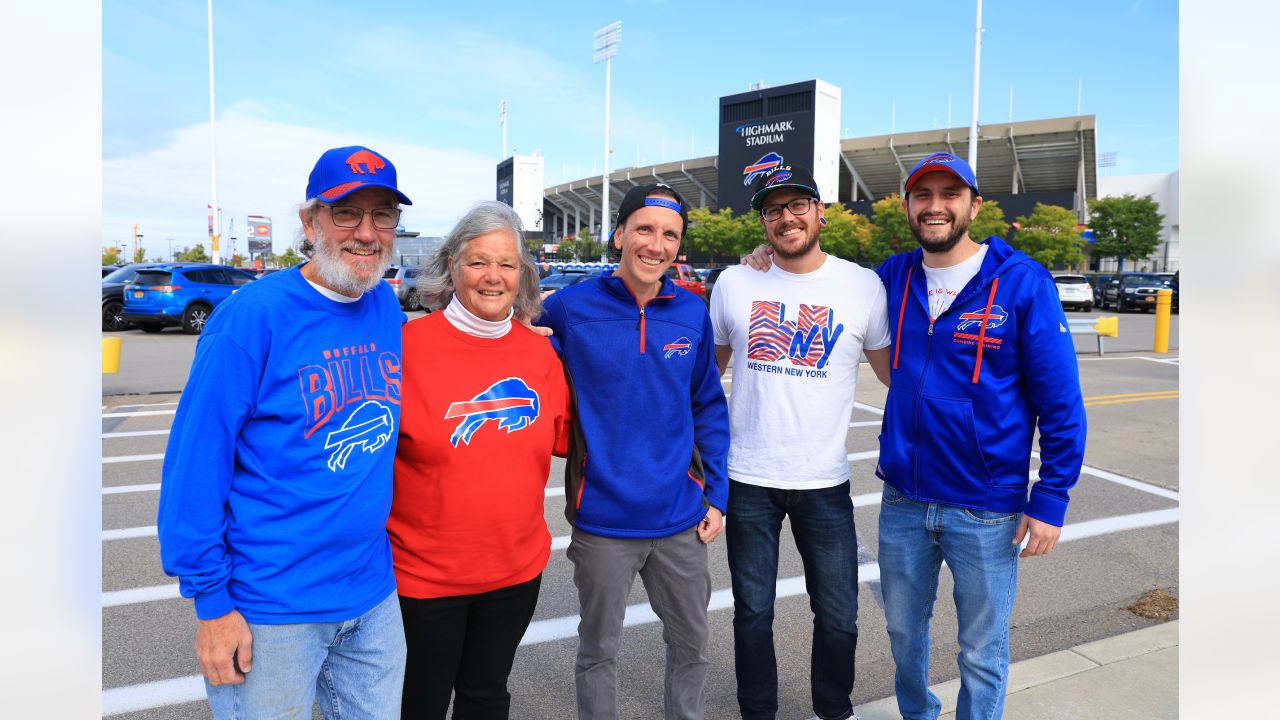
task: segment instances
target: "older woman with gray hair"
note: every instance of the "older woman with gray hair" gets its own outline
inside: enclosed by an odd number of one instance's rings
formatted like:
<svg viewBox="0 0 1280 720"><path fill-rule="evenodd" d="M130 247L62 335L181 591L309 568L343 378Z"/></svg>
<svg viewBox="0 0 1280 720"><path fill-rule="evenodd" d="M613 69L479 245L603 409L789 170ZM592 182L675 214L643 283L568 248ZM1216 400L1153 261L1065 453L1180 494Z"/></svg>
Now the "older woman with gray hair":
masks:
<svg viewBox="0 0 1280 720"><path fill-rule="evenodd" d="M552 540L544 518L544 494L552 454L565 455L569 436L569 393L561 364L549 341L512 318L533 319L541 312L537 270L525 246L521 220L509 206L483 201L461 218L418 281L430 306L442 309L403 326L402 409L395 468L395 490L388 524L408 650L402 717L444 719L452 694L455 718L508 718L510 702L506 684L518 645L533 615Z"/></svg>

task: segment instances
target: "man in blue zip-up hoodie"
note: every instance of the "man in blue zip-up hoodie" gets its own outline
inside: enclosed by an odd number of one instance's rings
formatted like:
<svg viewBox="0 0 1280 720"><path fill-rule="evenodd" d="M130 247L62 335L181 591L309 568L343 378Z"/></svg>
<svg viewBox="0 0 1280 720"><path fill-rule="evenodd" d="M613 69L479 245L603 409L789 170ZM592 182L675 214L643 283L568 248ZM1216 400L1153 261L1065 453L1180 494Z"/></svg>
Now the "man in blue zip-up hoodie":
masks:
<svg viewBox="0 0 1280 720"><path fill-rule="evenodd" d="M879 525L879 565L895 671L895 686L900 713L908 720L938 717L941 702L929 690L929 625L942 560L948 564L955 582L961 686L957 704L958 719L1001 717L1009 662L1008 623L1015 596L1018 557L1048 554L1057 543L1069 499L1083 461L1086 423L1073 344L1052 278L1041 265L994 236L979 244L967 232L982 203L974 173L964 161L948 153L935 153L917 164L904 183L904 208L921 249L888 258L877 270L887 291L891 344L891 383L885 408L877 474L885 483ZM1031 448L1038 426L1041 464L1038 481L1028 490Z"/></svg>
<svg viewBox="0 0 1280 720"><path fill-rule="evenodd" d="M611 243L622 252L617 272L561 290L548 297L539 323L553 329L552 341L567 367L574 390L575 437L566 478L566 515L574 527L567 556L573 563L580 604L579 644L575 669L578 715L581 719L616 719L616 660L628 595L638 572L654 610L663 622L667 647L664 702L665 718L703 718L708 639L707 610L711 589L706 545L721 533L727 498L728 411L714 356L714 336L704 300L672 283L665 273L675 259L688 222L686 204L673 189L653 183L632 188L621 203ZM695 447L703 472L690 471L695 459Z"/></svg>

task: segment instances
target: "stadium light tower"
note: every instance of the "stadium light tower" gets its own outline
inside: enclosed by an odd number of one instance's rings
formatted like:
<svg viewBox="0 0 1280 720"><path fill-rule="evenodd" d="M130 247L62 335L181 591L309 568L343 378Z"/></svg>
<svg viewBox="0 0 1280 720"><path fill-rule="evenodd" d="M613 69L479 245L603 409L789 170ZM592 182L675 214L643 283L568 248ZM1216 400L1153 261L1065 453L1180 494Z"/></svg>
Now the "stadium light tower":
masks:
<svg viewBox="0 0 1280 720"><path fill-rule="evenodd" d="M978 171L977 164L978 122L980 71L981 37L982 33L982 0L976 0L976 20L974 50L973 86L972 93L972 115L969 136L968 163L976 176Z"/></svg>
<svg viewBox="0 0 1280 720"><path fill-rule="evenodd" d="M611 58L615 56L621 39L621 21L619 20L596 31L594 35L594 64L604 61L606 65L605 78L604 151L602 194L601 239L607 238L609 230L609 207L610 203L609 182L609 157L611 152L610 141L610 86ZM608 243L606 239L605 247L607 252Z"/></svg>

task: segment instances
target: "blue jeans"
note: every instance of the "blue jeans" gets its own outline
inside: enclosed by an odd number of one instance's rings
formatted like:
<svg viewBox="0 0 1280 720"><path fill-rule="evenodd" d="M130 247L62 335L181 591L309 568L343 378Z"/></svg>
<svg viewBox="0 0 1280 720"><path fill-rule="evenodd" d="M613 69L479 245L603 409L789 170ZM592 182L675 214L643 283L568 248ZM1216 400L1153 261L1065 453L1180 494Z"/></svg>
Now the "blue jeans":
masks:
<svg viewBox="0 0 1280 720"><path fill-rule="evenodd" d="M318 699L324 717L330 720L399 720L406 652L403 626L397 595L393 592L382 602L363 615L348 621L274 625L250 624L253 641L252 668L243 684L212 686L206 681L206 692L216 720L251 720L282 717L311 718L313 702Z"/></svg>
<svg viewBox="0 0 1280 720"><path fill-rule="evenodd" d="M887 482L884 487L879 522L879 563L887 624L895 666L895 689L900 713L905 720L934 720L940 713L941 703L929 689L929 625L936 596L940 563L946 561L953 577L960 651L957 657L961 681L956 713L957 720L1000 719L1004 703L1009 659L1008 624L1015 598L1018 547L1011 543L1020 519L1020 513L998 513L911 500Z"/></svg>
<svg viewBox="0 0 1280 720"><path fill-rule="evenodd" d="M784 516L790 516L792 533L804 565L806 587L814 616L810 676L813 710L822 720L838 720L852 716L851 694L854 682L854 657L857 640L857 544L849 482L830 488L806 490L782 490L751 485L731 480L727 518L727 549L734 601L733 621L738 704L743 720L773 719L777 712L777 672L773 631L780 532Z"/></svg>

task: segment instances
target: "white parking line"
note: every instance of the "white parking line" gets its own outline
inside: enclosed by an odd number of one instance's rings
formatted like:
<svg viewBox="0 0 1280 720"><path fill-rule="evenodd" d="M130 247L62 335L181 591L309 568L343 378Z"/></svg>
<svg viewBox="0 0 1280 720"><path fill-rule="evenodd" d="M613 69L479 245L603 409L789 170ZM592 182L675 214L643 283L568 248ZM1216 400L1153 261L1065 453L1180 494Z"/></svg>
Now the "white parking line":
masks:
<svg viewBox="0 0 1280 720"><path fill-rule="evenodd" d="M1181 500L1178 492L1104 470L1085 465L1081 469L1081 475L1089 475L1150 494L1176 501ZM1033 482L1038 478L1034 470L1029 477ZM1037 451L1032 451L1032 457L1039 458L1041 454Z"/></svg>
<svg viewBox="0 0 1280 720"><path fill-rule="evenodd" d="M121 432L102 433L102 439L109 439L131 437L151 436L160 435L167 435L171 433L169 429L155 430Z"/></svg>
<svg viewBox="0 0 1280 720"><path fill-rule="evenodd" d="M117 540L156 536L157 532L157 526L146 526L108 530L103 530L101 538L103 542Z"/></svg>
<svg viewBox="0 0 1280 720"><path fill-rule="evenodd" d="M204 684L199 675L104 689L102 690L103 717L202 700L205 696ZM1077 523L1064 527L1060 543L1124 531L1178 522L1178 510L1175 508ZM542 620L531 623L520 643L523 646L575 637L579 620L577 615ZM631 605L625 610L624 628L654 623L658 618L648 603ZM775 596L782 598L799 595L805 592L804 575L779 579ZM727 588L713 591L708 608L710 612L732 608L732 590ZM878 563L867 563L859 566L859 584L878 581L880 577ZM177 585L163 587L172 589L176 597Z"/></svg>
<svg viewBox="0 0 1280 720"><path fill-rule="evenodd" d="M159 411L120 412L103 413L101 418L139 417L146 416L176 415L176 408L175 410Z"/></svg>
<svg viewBox="0 0 1280 720"><path fill-rule="evenodd" d="M120 456L102 457L102 464L108 464L134 462L161 460L165 457L163 453L158 454L133 455L127 456Z"/></svg>
<svg viewBox="0 0 1280 720"><path fill-rule="evenodd" d="M861 421L848 423L850 428L861 427L878 427L882 425L882 421L876 420L878 421Z"/></svg>
<svg viewBox="0 0 1280 720"><path fill-rule="evenodd" d="M150 586L117 591L102 592L102 607L104 608L178 598L180 598L179 587L177 583L162 585Z"/></svg>
<svg viewBox="0 0 1280 720"><path fill-rule="evenodd" d="M138 484L134 485L105 487L101 490L103 495L120 494L139 492L158 491L161 487L160 483L153 483L151 484Z"/></svg>
<svg viewBox="0 0 1280 720"><path fill-rule="evenodd" d="M883 415L884 411L883 409L861 403L855 402L853 407L879 415Z"/></svg>
<svg viewBox="0 0 1280 720"><path fill-rule="evenodd" d="M129 404L129 403L118 405L115 407L158 407L175 406L179 403L176 401L167 401L169 402Z"/></svg>

